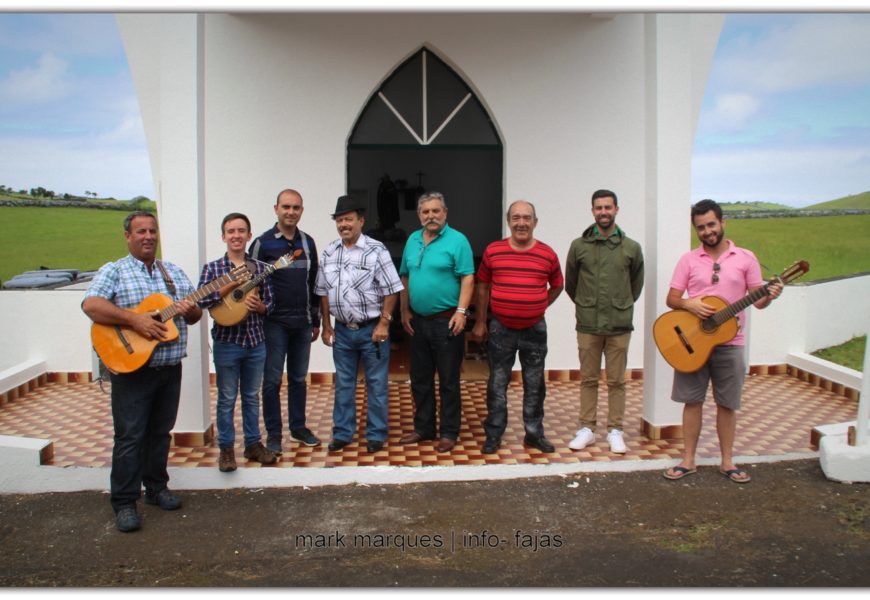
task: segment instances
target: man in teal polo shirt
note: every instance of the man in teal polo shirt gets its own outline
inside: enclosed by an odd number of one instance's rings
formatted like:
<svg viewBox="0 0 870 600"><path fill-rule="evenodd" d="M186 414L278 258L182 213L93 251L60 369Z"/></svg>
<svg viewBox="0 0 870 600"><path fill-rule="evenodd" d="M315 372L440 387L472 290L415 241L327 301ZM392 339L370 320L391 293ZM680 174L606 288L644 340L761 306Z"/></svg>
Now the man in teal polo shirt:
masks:
<svg viewBox="0 0 870 600"><path fill-rule="evenodd" d="M401 438L400 444L410 444L439 437L438 452L449 452L454 448L459 432L461 416L460 369L464 354L464 333L467 309L472 297L474 281L473 253L466 236L446 225L448 210L443 195L437 192L429 192L419 197L417 210L422 228L409 235L398 272L405 287L400 293L402 326L410 337L412 393L415 405L414 431ZM440 430L436 426L434 378L436 369L439 377L440 405Z"/></svg>

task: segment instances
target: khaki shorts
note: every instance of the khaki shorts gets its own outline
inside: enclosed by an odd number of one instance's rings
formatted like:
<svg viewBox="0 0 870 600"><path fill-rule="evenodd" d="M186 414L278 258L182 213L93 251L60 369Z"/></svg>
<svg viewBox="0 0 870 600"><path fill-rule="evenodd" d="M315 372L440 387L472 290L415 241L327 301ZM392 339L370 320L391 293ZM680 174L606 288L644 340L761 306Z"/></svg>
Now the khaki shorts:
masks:
<svg viewBox="0 0 870 600"><path fill-rule="evenodd" d="M732 410L738 410L741 404L742 390L746 374L744 356L745 348L741 346L717 346L704 366L694 373L682 373L675 370L672 391L672 400L686 404L703 403L706 399L708 384L712 380L714 401L719 405Z"/></svg>

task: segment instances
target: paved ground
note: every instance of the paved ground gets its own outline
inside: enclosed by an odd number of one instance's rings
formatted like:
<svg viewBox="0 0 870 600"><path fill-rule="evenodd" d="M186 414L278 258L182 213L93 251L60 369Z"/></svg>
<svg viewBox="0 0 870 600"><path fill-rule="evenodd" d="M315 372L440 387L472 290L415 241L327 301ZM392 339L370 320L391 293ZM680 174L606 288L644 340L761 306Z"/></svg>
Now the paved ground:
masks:
<svg viewBox="0 0 870 600"><path fill-rule="evenodd" d="M166 513L153 506L140 506L144 529L127 535L116 532L106 493L90 492L0 496L0 585L5 586L571 586L870 586L870 485L833 483L825 478L816 459L756 465L751 471L755 480L743 486L728 481L711 466L679 482L666 481L658 472L600 473L500 481L185 492L183 509Z"/></svg>

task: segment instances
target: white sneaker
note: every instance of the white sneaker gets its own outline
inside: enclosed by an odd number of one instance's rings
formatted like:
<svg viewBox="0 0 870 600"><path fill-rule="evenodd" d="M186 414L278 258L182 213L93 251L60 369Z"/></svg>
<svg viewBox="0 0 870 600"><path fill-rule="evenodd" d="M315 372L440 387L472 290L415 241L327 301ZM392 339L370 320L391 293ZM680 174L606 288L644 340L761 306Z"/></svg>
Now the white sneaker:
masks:
<svg viewBox="0 0 870 600"><path fill-rule="evenodd" d="M576 432L576 437L567 445L574 450L580 450L595 441L595 435L593 431L587 427L583 427Z"/></svg>
<svg viewBox="0 0 870 600"><path fill-rule="evenodd" d="M623 432L617 429L612 429L608 434L607 439L609 443L611 452L617 454L622 454L626 453L627 449L623 439Z"/></svg>

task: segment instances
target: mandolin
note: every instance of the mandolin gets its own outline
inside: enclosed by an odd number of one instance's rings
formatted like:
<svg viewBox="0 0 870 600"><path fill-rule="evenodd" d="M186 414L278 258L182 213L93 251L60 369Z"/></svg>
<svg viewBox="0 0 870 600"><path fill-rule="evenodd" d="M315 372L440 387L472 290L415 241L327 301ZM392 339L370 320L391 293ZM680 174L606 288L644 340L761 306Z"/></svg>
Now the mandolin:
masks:
<svg viewBox="0 0 870 600"><path fill-rule="evenodd" d="M280 257L271 265L266 265L263 272L227 293L220 302L209 309L209 313L216 323L222 326L232 326L238 324L248 317L250 311L244 303L247 296L254 293L257 286L269 276L276 271L290 266L303 251L297 248L293 253L289 253Z"/></svg>

